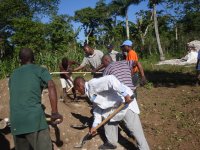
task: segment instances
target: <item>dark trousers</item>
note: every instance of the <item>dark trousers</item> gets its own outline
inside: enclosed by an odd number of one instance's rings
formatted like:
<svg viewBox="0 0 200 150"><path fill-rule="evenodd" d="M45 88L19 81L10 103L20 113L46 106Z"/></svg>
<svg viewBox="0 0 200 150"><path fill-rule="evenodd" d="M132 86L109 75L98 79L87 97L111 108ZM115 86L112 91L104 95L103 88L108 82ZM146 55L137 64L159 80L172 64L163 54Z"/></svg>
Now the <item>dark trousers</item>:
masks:
<svg viewBox="0 0 200 150"><path fill-rule="evenodd" d="M16 135L13 136L15 145L15 150L53 150L52 143L50 136L49 131L48 129L43 129L45 130L39 130L41 131L26 134Z"/></svg>
<svg viewBox="0 0 200 150"><path fill-rule="evenodd" d="M134 93L137 100L137 90L136 92L137 87L139 83L139 73L138 72L134 73L134 75L132 77L132 82L134 86L135 87L136 87L135 91L134 92Z"/></svg>

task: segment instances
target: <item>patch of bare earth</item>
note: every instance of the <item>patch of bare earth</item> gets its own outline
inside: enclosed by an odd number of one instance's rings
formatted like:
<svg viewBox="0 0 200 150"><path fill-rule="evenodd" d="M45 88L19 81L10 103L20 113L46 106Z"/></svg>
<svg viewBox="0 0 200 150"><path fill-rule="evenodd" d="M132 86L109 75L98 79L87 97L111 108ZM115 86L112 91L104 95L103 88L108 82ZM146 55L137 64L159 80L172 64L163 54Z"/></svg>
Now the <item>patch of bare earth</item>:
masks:
<svg viewBox="0 0 200 150"><path fill-rule="evenodd" d="M152 150L200 150L200 91L200 87L188 86L177 86L176 88L170 87L160 87L147 89L145 88L138 88L138 102L140 106L141 112L140 116L146 137ZM52 139L54 143L54 148L62 150L73 150L75 145L79 142L82 137L87 134L88 128L80 130L72 128L69 125L81 124L87 121L92 116L90 112L91 107L86 101L86 97L80 97L79 102L72 102L65 104L62 102L58 102L59 112L64 116L64 120L62 124L58 125L58 129L49 125ZM9 116L9 96L8 92L7 79L0 80L0 120ZM12 136L10 133L9 128L0 131L0 150L6 150L13 149L14 147ZM120 132L118 150L128 149L130 150L134 149L134 140L133 142L122 129ZM96 150L100 144L103 144L103 138L98 135L86 142L82 149L83 150ZM49 115L51 111L48 96L46 89L43 93L43 97L42 101L46 108L45 112ZM62 90L58 81L56 80L58 95L59 96Z"/></svg>

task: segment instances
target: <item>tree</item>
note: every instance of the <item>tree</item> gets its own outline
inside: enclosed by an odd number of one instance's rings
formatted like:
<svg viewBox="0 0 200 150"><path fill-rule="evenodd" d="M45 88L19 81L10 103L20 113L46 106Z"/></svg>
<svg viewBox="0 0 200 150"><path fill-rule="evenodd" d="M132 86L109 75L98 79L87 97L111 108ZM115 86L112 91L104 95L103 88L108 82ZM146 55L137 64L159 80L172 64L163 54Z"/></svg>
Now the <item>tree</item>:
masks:
<svg viewBox="0 0 200 150"><path fill-rule="evenodd" d="M138 3L142 0L113 0L110 5L113 7L117 8L116 9L115 12L116 10L117 14L122 16L126 18L126 29L127 39L130 39L129 28L128 12L128 9L130 5L135 4L140 4ZM113 5L115 6L112 6Z"/></svg>
<svg viewBox="0 0 200 150"><path fill-rule="evenodd" d="M162 61L166 59L165 58L162 48L160 40L160 37L158 27L157 15L156 10L156 6L157 4L162 2L162 0L149 0L149 4L151 8L152 6L153 11L153 15L154 25L155 32L157 43L160 56L160 60Z"/></svg>
<svg viewBox="0 0 200 150"><path fill-rule="evenodd" d="M72 43L75 40L76 36L74 32L71 24L70 23L72 19L72 18L66 15L54 15L51 20L51 21L48 25L47 38L49 41L51 46L50 49L52 49L54 51L58 51L58 50L62 51L66 49L67 45L68 44Z"/></svg>
<svg viewBox="0 0 200 150"><path fill-rule="evenodd" d="M136 29L136 32L137 30L142 43L142 49L144 49L145 43L145 38L147 34L149 29L152 25L153 21L152 23L153 17L153 10L152 12L146 11L141 10L140 12L136 13L137 17L137 24L135 25Z"/></svg>
<svg viewBox="0 0 200 150"><path fill-rule="evenodd" d="M35 14L49 14L54 13L56 12L59 1L60 0L37 1L39 0L1 0L0 11L0 31L1 33L4 32L9 29L10 31L12 28L12 20L16 18L25 17L30 18L38 16Z"/></svg>
<svg viewBox="0 0 200 150"><path fill-rule="evenodd" d="M14 44L15 49L19 49L23 47L29 47L33 49L37 52L47 49L46 48L45 40L46 36L46 26L40 22L33 21L29 18L23 17L19 18L15 18L13 21L13 29L15 32L11 38L11 42L13 46Z"/></svg>
<svg viewBox="0 0 200 150"><path fill-rule="evenodd" d="M105 5L104 0L102 0L97 3L95 8L94 9L90 7L85 8L77 11L75 13L74 20L78 22L81 22L85 33L86 39L87 44L89 42L89 38L93 39L95 34L97 34L101 29L100 27L104 24L109 17L108 10L106 4Z"/></svg>
<svg viewBox="0 0 200 150"><path fill-rule="evenodd" d="M161 61L165 60L165 58L161 45L159 33L158 28L158 24L156 10L156 5L157 4L153 3L153 10L154 14L153 12L154 16L153 14L154 18L153 16L154 20L154 24L156 37L157 42L158 46L158 48L160 55L160 59Z"/></svg>

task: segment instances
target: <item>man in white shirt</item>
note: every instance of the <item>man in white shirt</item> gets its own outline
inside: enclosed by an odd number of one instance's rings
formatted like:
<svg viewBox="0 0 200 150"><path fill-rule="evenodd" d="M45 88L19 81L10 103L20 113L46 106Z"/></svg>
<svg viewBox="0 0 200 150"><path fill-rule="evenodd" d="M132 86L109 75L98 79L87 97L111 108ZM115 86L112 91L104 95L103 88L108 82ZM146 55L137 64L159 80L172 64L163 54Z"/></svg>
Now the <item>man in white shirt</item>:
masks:
<svg viewBox="0 0 200 150"><path fill-rule="evenodd" d="M95 79L95 78L87 82L81 77L77 77L74 81L74 86L76 90L78 90L82 95L86 94L89 98L93 105L93 109L94 119L92 127L89 132L92 134L96 133L95 128L96 126L101 123L102 119L107 118L116 108L120 106L121 103L126 102L126 107L117 114L104 126L105 130L105 134L107 139L107 142L100 146L99 149L116 149L116 145L118 141L118 121L124 120L125 123L130 132L136 139L138 144L138 148L141 150L149 150L149 147L144 135L139 116L138 115L140 112L139 108L133 93L131 89L125 85L120 82L116 77L112 75L108 75L100 78Z"/></svg>

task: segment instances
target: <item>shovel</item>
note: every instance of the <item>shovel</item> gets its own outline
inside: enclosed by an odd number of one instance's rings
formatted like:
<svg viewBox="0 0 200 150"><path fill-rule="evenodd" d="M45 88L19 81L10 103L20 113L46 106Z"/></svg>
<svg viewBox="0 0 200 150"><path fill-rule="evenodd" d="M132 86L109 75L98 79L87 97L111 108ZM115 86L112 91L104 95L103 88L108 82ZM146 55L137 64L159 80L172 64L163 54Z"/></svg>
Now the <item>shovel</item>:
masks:
<svg viewBox="0 0 200 150"><path fill-rule="evenodd" d="M120 111L124 108L125 104L126 103L122 103L116 110L105 119L97 126L96 125L95 130L99 129L101 126L105 124L111 119ZM83 146L86 142L88 140L92 138L92 134L88 133L79 141L81 142L73 147L76 148L82 148Z"/></svg>

